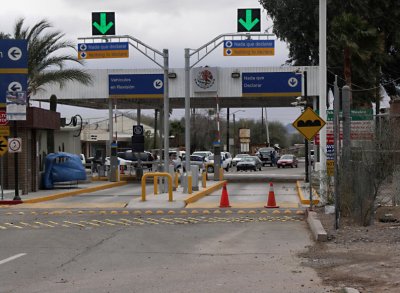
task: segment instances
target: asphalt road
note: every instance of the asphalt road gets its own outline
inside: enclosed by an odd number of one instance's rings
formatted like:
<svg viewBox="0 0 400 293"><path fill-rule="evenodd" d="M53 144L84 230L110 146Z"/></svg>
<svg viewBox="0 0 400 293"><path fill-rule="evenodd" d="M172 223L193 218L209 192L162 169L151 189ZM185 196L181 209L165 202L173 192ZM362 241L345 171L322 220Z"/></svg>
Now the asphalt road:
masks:
<svg viewBox="0 0 400 293"><path fill-rule="evenodd" d="M241 215L236 214L180 215L135 215L124 210L108 211L70 211L16 210L12 212L0 212L0 226L7 228L0 231L1 242L0 257L0 292L36 293L91 292L261 292L279 293L287 292L313 293L334 292L321 285L321 281L313 270L301 265L302 260L296 255L312 243L308 229L301 216L278 216L261 214Z"/></svg>

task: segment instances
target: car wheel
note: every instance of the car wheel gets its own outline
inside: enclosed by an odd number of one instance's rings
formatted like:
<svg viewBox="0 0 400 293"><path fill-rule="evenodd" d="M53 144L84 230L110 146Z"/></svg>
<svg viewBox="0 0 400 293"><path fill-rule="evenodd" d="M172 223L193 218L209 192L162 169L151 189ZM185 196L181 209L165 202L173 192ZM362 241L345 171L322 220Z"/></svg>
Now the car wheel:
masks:
<svg viewBox="0 0 400 293"><path fill-rule="evenodd" d="M229 166L224 169L227 173L229 171Z"/></svg>
<svg viewBox="0 0 400 293"><path fill-rule="evenodd" d="M277 168L280 168L280 165L277 165Z"/></svg>
<svg viewBox="0 0 400 293"><path fill-rule="evenodd" d="M213 173L214 171L214 167L212 166L208 166L207 169L208 174L209 173Z"/></svg>
<svg viewBox="0 0 400 293"><path fill-rule="evenodd" d="M296 163L296 168L298 168L298 165Z"/></svg>

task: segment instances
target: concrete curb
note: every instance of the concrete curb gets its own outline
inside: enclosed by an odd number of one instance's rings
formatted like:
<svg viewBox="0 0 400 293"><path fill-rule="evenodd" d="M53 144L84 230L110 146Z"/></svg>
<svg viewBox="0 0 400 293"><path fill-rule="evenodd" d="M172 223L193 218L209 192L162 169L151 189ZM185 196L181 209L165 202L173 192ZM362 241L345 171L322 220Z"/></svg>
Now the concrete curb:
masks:
<svg viewBox="0 0 400 293"><path fill-rule="evenodd" d="M193 203L197 201L207 195L221 188L228 181L224 180L204 189L188 197L184 200L185 204L186 205L190 203Z"/></svg>
<svg viewBox="0 0 400 293"><path fill-rule="evenodd" d="M123 181L119 181L121 182L116 182L105 184L98 186L86 188L70 191L60 193L41 197L31 199L23 200L23 203L36 203L53 200L76 195L93 192L110 188L126 185L129 182Z"/></svg>
<svg viewBox="0 0 400 293"><path fill-rule="evenodd" d="M344 291L344 293L361 293L356 289L348 287L347 287L343 289Z"/></svg>
<svg viewBox="0 0 400 293"><path fill-rule="evenodd" d="M318 219L317 217L317 213L312 211L307 211L307 223L308 223L312 233L315 240L321 242L325 242L328 240L327 233L324 229L321 223Z"/></svg>
<svg viewBox="0 0 400 293"><path fill-rule="evenodd" d="M303 205L309 205L310 203L309 195L307 198L304 194L302 190L301 183L300 181L296 181L296 185L298 193L300 200ZM317 205L320 201L320 199L318 194L314 188L313 191L313 205Z"/></svg>

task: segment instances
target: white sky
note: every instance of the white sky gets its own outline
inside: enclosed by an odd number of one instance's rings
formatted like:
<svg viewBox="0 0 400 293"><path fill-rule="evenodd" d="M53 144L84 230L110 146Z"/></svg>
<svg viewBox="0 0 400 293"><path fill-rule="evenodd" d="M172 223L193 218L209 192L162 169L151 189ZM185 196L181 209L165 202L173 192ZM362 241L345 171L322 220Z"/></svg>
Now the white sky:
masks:
<svg viewBox="0 0 400 293"><path fill-rule="evenodd" d="M19 0L7 1L3 0L0 7L0 32L11 33L16 20L22 17L26 19L26 24L31 25L42 19L46 19L53 24L54 28L63 32L68 40L78 43L78 37L91 37L91 12L115 12L116 35L130 35L160 51L165 48L169 49L170 57L170 68L184 68L184 48L196 49L221 34L228 33L235 33L237 29L236 21L238 8L262 8L262 14L261 31L272 33L271 22L257 0L107 0ZM199 66L203 65L224 67L245 66L281 66L287 58L286 44L276 39L275 56L271 57L223 57L222 48L218 48L201 62ZM85 67L90 69L103 68L115 69L124 68L153 68L157 66L138 52L130 49L130 59L90 60L86 62ZM293 122L299 114L299 110L294 108L270 108L268 112L269 119L289 123ZM240 112L237 117L261 118L261 110L246 109L244 113ZM83 110L84 117L107 116L106 112L96 110ZM58 106L64 116L78 114L76 107ZM180 110L174 112L179 115Z"/></svg>

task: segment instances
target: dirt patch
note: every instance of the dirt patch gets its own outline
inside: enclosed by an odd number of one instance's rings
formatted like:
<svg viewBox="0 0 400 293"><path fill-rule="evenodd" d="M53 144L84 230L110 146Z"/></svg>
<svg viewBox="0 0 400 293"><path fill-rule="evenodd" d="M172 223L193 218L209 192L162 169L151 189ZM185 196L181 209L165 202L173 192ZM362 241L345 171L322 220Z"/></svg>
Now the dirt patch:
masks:
<svg viewBox="0 0 400 293"><path fill-rule="evenodd" d="M400 291L400 207L380 207L377 211L375 221L373 225L366 227L359 226L345 218L341 219L339 231L334 229L334 214L325 214L323 208L317 208L318 217L328 234L328 242L322 243L318 243L308 248L307 252L300 256L307 258L306 265L314 268L326 284L336 287L352 287L357 289L361 292L382 293L380 292L396 293Z"/></svg>

